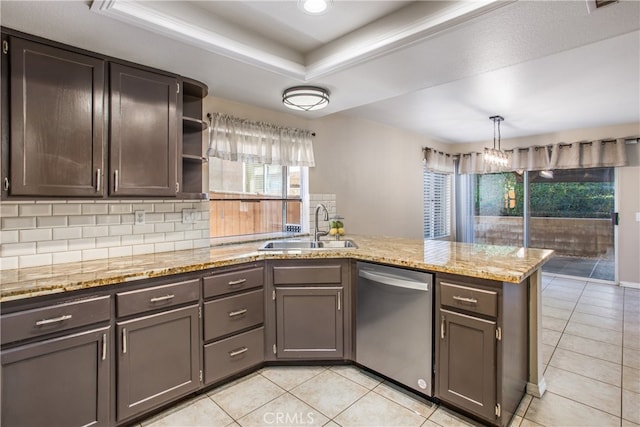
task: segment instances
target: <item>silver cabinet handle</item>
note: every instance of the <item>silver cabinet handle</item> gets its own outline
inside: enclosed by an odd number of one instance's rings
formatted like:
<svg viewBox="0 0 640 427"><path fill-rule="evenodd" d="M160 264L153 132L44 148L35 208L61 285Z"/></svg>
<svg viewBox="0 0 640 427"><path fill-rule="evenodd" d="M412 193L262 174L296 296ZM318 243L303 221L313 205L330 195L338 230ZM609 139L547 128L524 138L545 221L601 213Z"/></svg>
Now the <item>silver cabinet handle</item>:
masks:
<svg viewBox="0 0 640 427"><path fill-rule="evenodd" d="M37 326L41 326L61 322L72 319L72 315L61 315L61 316L54 318L46 319L38 321L34 324Z"/></svg>
<svg viewBox="0 0 640 427"><path fill-rule="evenodd" d="M441 326L440 331L441 339L444 339L445 337L445 315L441 316Z"/></svg>
<svg viewBox="0 0 640 427"><path fill-rule="evenodd" d="M248 351L248 349L247 347L243 347L243 348L233 351L229 352L229 356L232 357L234 357L242 354Z"/></svg>
<svg viewBox="0 0 640 427"><path fill-rule="evenodd" d="M237 280L228 282L228 285L231 286L239 285L244 283L248 280L246 279L241 279Z"/></svg>
<svg viewBox="0 0 640 427"><path fill-rule="evenodd" d="M122 331L122 350L123 354L126 354L127 352L127 337L126 328L123 328Z"/></svg>
<svg viewBox="0 0 640 427"><path fill-rule="evenodd" d="M246 313L247 313L248 310L246 309L242 309L240 310L235 311L228 313L229 318L230 317L234 317L242 315Z"/></svg>
<svg viewBox="0 0 640 427"><path fill-rule="evenodd" d="M107 335L105 332L102 337L102 359L103 361L106 360L107 354Z"/></svg>
<svg viewBox="0 0 640 427"><path fill-rule="evenodd" d="M96 192L100 192L101 186L101 170L99 167L96 172Z"/></svg>
<svg viewBox="0 0 640 427"><path fill-rule="evenodd" d="M5 191L8 191L10 187L9 180L6 176L3 180L3 187Z"/></svg>
<svg viewBox="0 0 640 427"><path fill-rule="evenodd" d="M176 296L173 294L169 294L164 296L158 297L154 297L150 299L150 302L154 303L157 302L166 301L174 298Z"/></svg>
<svg viewBox="0 0 640 427"><path fill-rule="evenodd" d="M469 298L458 296L453 296L453 299L460 302L472 304L477 304L478 300L474 298Z"/></svg>
<svg viewBox="0 0 640 427"><path fill-rule="evenodd" d="M114 192L118 192L119 188L119 171L116 169L114 172Z"/></svg>
<svg viewBox="0 0 640 427"><path fill-rule="evenodd" d="M338 291L337 300L337 310L340 311L341 309L341 293L342 292Z"/></svg>

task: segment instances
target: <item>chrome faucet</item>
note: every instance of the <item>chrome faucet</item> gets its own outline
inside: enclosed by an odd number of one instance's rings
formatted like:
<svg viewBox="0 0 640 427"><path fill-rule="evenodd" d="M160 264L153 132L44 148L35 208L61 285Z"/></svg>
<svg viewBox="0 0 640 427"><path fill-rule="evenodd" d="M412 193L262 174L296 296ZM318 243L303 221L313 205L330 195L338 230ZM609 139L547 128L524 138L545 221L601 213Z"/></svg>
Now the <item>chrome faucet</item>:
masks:
<svg viewBox="0 0 640 427"><path fill-rule="evenodd" d="M327 209L325 205L321 203L319 203L316 208L315 213L315 217L314 238L312 242L317 243L319 239L319 236L324 236L328 234L328 231L320 231L318 227L318 215L321 208L324 212L324 221L328 221L329 219L329 214Z"/></svg>

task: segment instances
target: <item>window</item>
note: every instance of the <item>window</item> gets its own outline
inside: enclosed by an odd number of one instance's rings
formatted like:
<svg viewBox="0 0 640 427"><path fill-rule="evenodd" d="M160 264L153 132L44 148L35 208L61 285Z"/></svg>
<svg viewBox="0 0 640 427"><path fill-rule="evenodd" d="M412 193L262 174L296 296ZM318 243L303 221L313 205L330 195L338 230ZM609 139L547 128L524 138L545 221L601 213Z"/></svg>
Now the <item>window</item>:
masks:
<svg viewBox="0 0 640 427"><path fill-rule="evenodd" d="M303 232L302 225L306 223L303 219L303 202L306 197L307 168L298 166L284 166L237 162L210 157L209 167L210 229L210 238L229 238L240 241L244 237L258 235L275 235L285 232Z"/></svg>
<svg viewBox="0 0 640 427"><path fill-rule="evenodd" d="M423 174L423 187L424 197L423 201L424 209L424 239L436 239L449 236L451 232L451 175L439 173L429 172L425 170Z"/></svg>

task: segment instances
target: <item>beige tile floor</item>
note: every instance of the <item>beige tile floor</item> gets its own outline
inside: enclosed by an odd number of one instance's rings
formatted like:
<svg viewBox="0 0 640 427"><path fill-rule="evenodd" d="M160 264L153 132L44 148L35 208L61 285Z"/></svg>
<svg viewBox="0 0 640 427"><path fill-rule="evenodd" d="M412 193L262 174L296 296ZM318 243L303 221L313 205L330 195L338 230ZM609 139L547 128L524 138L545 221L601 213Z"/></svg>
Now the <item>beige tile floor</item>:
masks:
<svg viewBox="0 0 640 427"><path fill-rule="evenodd" d="M510 425L515 427L560 426L612 426L625 427L640 426L640 290L554 276L544 274L543 279L543 360L548 390L541 399L526 395ZM314 367L267 367L247 376L180 404L141 423L143 427L268 426L424 426L476 426L480 424L398 388L352 366Z"/></svg>

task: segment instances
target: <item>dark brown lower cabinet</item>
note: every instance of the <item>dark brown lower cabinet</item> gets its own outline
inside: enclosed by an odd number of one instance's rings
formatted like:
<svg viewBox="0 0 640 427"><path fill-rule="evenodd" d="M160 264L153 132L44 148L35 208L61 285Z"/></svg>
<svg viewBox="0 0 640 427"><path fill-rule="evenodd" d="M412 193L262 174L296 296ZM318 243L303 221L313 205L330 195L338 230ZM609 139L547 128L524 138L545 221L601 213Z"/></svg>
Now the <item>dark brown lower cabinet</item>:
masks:
<svg viewBox="0 0 640 427"><path fill-rule="evenodd" d="M119 421L141 414L148 410L195 390L200 386L200 375L199 354L200 350L199 331L199 309L197 304L185 307L144 316L117 323L118 344L117 401L117 417Z"/></svg>
<svg viewBox="0 0 640 427"><path fill-rule="evenodd" d="M107 348L110 341L110 327L103 327L98 329L77 333L21 346L2 352L2 406L1 425L6 426L34 427L49 426L55 427L96 426L109 426L109 411L110 353Z"/></svg>
<svg viewBox="0 0 640 427"><path fill-rule="evenodd" d="M276 301L276 354L278 358L302 359L307 358L325 359L330 358L344 358L343 344L344 340L342 298L343 288L329 287L275 287Z"/></svg>
<svg viewBox="0 0 640 427"><path fill-rule="evenodd" d="M528 374L528 284L526 280L519 284L507 283L443 274L437 274L435 333L436 358L435 367L435 395L443 402L456 409L476 417L491 425L504 426L508 424L525 392Z"/></svg>
<svg viewBox="0 0 640 427"><path fill-rule="evenodd" d="M495 419L496 392L496 322L466 315L442 309L440 310L441 324L439 354L440 366L439 397L486 418Z"/></svg>

